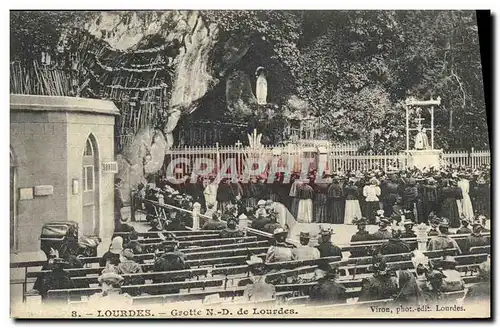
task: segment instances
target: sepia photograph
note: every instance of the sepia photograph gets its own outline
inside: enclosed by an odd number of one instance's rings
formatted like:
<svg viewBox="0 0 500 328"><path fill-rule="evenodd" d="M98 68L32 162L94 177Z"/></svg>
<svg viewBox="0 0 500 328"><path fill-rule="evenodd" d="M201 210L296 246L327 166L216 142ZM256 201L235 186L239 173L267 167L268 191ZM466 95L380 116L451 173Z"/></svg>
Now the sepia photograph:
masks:
<svg viewBox="0 0 500 328"><path fill-rule="evenodd" d="M488 93L491 76L492 26L489 10L159 10L10 10L9 80L10 134L10 317L18 319L300 319L309 318L338 319L491 319L491 161L492 101Z"/></svg>

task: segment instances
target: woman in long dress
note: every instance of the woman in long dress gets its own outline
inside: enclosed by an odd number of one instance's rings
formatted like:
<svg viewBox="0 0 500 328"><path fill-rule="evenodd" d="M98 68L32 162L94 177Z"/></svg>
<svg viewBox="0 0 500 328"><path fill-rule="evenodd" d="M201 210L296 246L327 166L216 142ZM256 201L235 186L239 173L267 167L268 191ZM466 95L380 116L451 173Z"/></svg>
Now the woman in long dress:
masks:
<svg viewBox="0 0 500 328"><path fill-rule="evenodd" d="M338 179L335 178L330 186L328 190L328 205L327 218L326 223L338 224L342 224L344 220L344 210L345 208L343 191Z"/></svg>
<svg viewBox="0 0 500 328"><path fill-rule="evenodd" d="M303 180L303 182L298 189L298 195L300 199L298 205L297 217L297 221L303 223L311 223L313 220L313 205L312 200L314 192L312 187L308 184L309 180Z"/></svg>
<svg viewBox="0 0 500 328"><path fill-rule="evenodd" d="M315 186L314 204L314 208L313 221L320 223L327 223L327 196L329 184L327 183L320 183Z"/></svg>
<svg viewBox="0 0 500 328"><path fill-rule="evenodd" d="M205 187L204 192L205 204L206 202L207 206L210 204L214 207L217 208L217 199L218 183L216 183L214 178L212 177L211 176L209 184Z"/></svg>
<svg viewBox="0 0 500 328"><path fill-rule="evenodd" d="M362 215L359 203L358 197L359 193L358 188L354 184L353 178L349 179L348 185L344 189L344 194L346 198L345 210L344 219L344 224L353 224L353 220L362 218Z"/></svg>
<svg viewBox="0 0 500 328"><path fill-rule="evenodd" d="M459 179L458 186L462 191L462 197L463 197L461 201L462 216L471 221L473 220L474 216L473 208L471 200L469 194L469 180L468 180L462 175L460 181Z"/></svg>
<svg viewBox="0 0 500 328"><path fill-rule="evenodd" d="M460 227L460 218L459 211L457 203L457 188L450 186L449 180L445 179L443 181L443 187L441 193L441 206L440 217L448 218L450 223L450 227L455 228Z"/></svg>
<svg viewBox="0 0 500 328"><path fill-rule="evenodd" d="M251 208L255 208L257 204L257 199L256 199L258 192L257 188L256 187L256 182L257 182L255 177L251 177L246 187L246 207Z"/></svg>
<svg viewBox="0 0 500 328"><path fill-rule="evenodd" d="M293 182L291 186L289 195L291 199L291 204L290 211L293 216L297 219L299 198L299 188L302 183L302 181L298 178L296 178Z"/></svg>

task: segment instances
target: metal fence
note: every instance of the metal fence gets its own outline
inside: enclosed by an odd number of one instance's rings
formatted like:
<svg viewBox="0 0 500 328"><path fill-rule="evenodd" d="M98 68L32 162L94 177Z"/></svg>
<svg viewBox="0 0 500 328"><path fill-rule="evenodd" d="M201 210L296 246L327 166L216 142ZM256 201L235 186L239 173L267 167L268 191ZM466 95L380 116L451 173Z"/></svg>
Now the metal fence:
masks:
<svg viewBox="0 0 500 328"><path fill-rule="evenodd" d="M471 152L463 151L448 152L443 154L443 160L448 164L460 166L465 166L475 168L479 167L483 165L490 165L490 151L478 151L472 150Z"/></svg>
<svg viewBox="0 0 500 328"><path fill-rule="evenodd" d="M266 166L268 171L273 160L280 166L285 166L292 171L306 171L304 165L308 165L309 170L316 169L320 160L326 162L326 167L329 171L364 170L379 168L384 170L393 169L405 169L408 164L408 157L404 152L394 153L385 152L381 154L370 152L359 152L351 145L311 145L291 144L287 146L264 146L254 149L248 147L236 146L187 147L174 149L167 152L162 170L164 175L179 174L190 174L194 167L205 169L204 163L200 164L201 159L207 159L214 163L214 173L229 167L228 160L234 161L232 165L236 164L238 174L244 173L247 165L253 165L252 169L256 169L256 162ZM474 151L470 152L460 151L442 153L442 163L458 166L465 166L474 168L490 164L490 151ZM177 161L178 165L171 165L173 161Z"/></svg>

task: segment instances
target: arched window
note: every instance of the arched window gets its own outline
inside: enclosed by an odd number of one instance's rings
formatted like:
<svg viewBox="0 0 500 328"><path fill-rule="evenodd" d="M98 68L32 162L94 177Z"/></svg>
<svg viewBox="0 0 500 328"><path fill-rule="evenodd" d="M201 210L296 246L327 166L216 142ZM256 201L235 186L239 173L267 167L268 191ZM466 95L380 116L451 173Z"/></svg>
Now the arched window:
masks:
<svg viewBox="0 0 500 328"><path fill-rule="evenodd" d="M95 155L93 140L92 141L93 136L91 134L86 141L83 157L84 157L83 174L83 183L82 187L84 192L93 191L95 188Z"/></svg>
<svg viewBox="0 0 500 328"><path fill-rule="evenodd" d="M83 234L94 234L99 232L99 157L99 150L97 140L93 134L89 134L84 146L82 160L82 188L81 198L82 202L82 224L81 226Z"/></svg>
<svg viewBox="0 0 500 328"><path fill-rule="evenodd" d="M86 142L86 146L84 152L84 156L93 156L93 148L92 143L89 136Z"/></svg>

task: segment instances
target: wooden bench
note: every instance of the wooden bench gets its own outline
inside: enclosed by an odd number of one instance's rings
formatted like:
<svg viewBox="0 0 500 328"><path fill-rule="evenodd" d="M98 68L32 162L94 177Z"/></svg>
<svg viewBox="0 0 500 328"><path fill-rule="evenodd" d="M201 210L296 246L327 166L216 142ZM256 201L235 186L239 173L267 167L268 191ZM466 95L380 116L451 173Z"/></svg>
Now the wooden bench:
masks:
<svg viewBox="0 0 500 328"><path fill-rule="evenodd" d="M226 249L211 251L199 251L199 248L195 251L190 251L185 253L187 259L191 260L198 259L204 259L224 257L228 257L244 255L257 254L263 253L267 252L268 248L267 246L263 247L252 247L246 248ZM149 253L147 254L141 254L134 256L138 260L152 260L156 254L152 253Z"/></svg>
<svg viewBox="0 0 500 328"><path fill-rule="evenodd" d="M489 254L468 254L466 255L460 255L454 257L457 262L462 265L478 264L484 262ZM341 270L341 275L348 275L353 275L366 272L371 268L371 264L360 264L362 265L347 266L343 266L338 269ZM410 260L402 260L404 261L387 262L388 268L393 270L404 269L410 269L414 268L414 263ZM431 258L429 259L435 266L439 266L441 258ZM342 271L347 272L344 274L342 274ZM460 269L460 266L456 267Z"/></svg>
<svg viewBox="0 0 500 328"><path fill-rule="evenodd" d="M286 300L286 304L291 305L302 305L307 304L316 308L330 308L353 307L359 308L358 307L378 305L385 304L389 304L396 301L393 299L388 299L369 301L351 303L347 303L329 304L319 305L309 304L309 295L291 297ZM455 300L461 298L465 296L466 289L459 291L449 292L443 293L443 301L450 300L448 301ZM353 290L350 295L357 294Z"/></svg>
<svg viewBox="0 0 500 328"><path fill-rule="evenodd" d="M195 241L200 240L215 239L219 238L219 233L214 233L216 234L197 235L193 235L179 236L176 238L179 242L186 241ZM153 238L139 239L137 241L142 244L146 245L147 244L151 244L160 243L164 240L158 237Z"/></svg>
<svg viewBox="0 0 500 328"><path fill-rule="evenodd" d="M366 264L371 264L373 260L373 256L366 256L364 257L355 257L346 259L341 261L340 264L349 264L353 265L355 264L359 265ZM413 257L413 253L409 253L389 254L383 256L386 262L393 262L398 261L409 260ZM432 251L427 251L422 254L426 255L429 258L436 258L447 255L455 255L457 252L457 250L453 248L449 249Z"/></svg>
<svg viewBox="0 0 500 328"><path fill-rule="evenodd" d="M127 274L122 276L127 279L140 278L147 280L151 280L156 278L169 279L181 278L188 279L195 277L199 280L199 276L207 276L210 272L213 276L218 275L227 275L224 279L224 286L226 287L229 277L228 278L229 273L248 273L248 266L244 265L245 266L235 266L236 270L232 270L231 268L222 268L208 269L204 268L163 272L148 272L133 274ZM319 260L297 261L280 262L272 263L271 268L279 268L284 267L288 268L293 267L299 267L299 268L287 270L287 269L272 273L268 275L271 278L278 276L293 276L305 273L314 272L317 266L314 264L325 259L321 259ZM99 274L103 268L89 268L85 269L68 269L73 281L81 286L83 285L98 284L98 276L89 277L85 276L81 277L82 271L88 274ZM328 257L327 260L332 261L338 261L341 257ZM36 277L48 272L48 271L37 273ZM81 271L77 274L74 274L77 270Z"/></svg>
<svg viewBox="0 0 500 328"><path fill-rule="evenodd" d="M202 247L236 243L240 242L244 242L257 241L257 236L246 236L248 237L232 238L223 238L207 239L192 241L179 241L179 248L182 249L195 246ZM156 249L162 244L160 243L152 243L150 244L145 244L146 247L150 246Z"/></svg>
<svg viewBox="0 0 500 328"><path fill-rule="evenodd" d="M485 253L490 254L491 252L491 245L486 245L484 246L475 246L470 248L469 253L472 254Z"/></svg>
<svg viewBox="0 0 500 328"><path fill-rule="evenodd" d="M202 288L215 287L222 286L224 282L224 279L210 279L208 280L201 280L177 282L159 283L143 285L130 285L122 287L123 292L126 293L135 289L139 289L143 292L156 291L161 288L164 289L185 289ZM89 296L100 292L101 288L94 288L89 288L59 289L48 291L48 300L69 302L71 300L77 300L83 296Z"/></svg>
<svg viewBox="0 0 500 328"><path fill-rule="evenodd" d="M342 251L349 251L352 249L363 249L367 248L378 247L387 242L388 238L383 240L376 240L368 241L352 242L347 245L338 245ZM466 239L470 234L458 234L460 235L453 234L448 235L457 242L461 248L463 248L460 242ZM410 247L416 248L417 244L416 237L412 238L402 238L402 240L409 244ZM490 239L490 234L488 231L487 233L483 233L480 235L486 236L487 239ZM432 237L428 237L428 241L429 239Z"/></svg>
<svg viewBox="0 0 500 328"><path fill-rule="evenodd" d="M174 234L178 237L185 236L202 235L213 234L219 234L221 230L195 230L191 231L171 231L161 232L164 233L170 233ZM156 231L150 231L146 232L136 232L136 234L140 237L154 236L158 234L158 232ZM131 233L129 232L115 232L114 235L123 236L127 236Z"/></svg>

